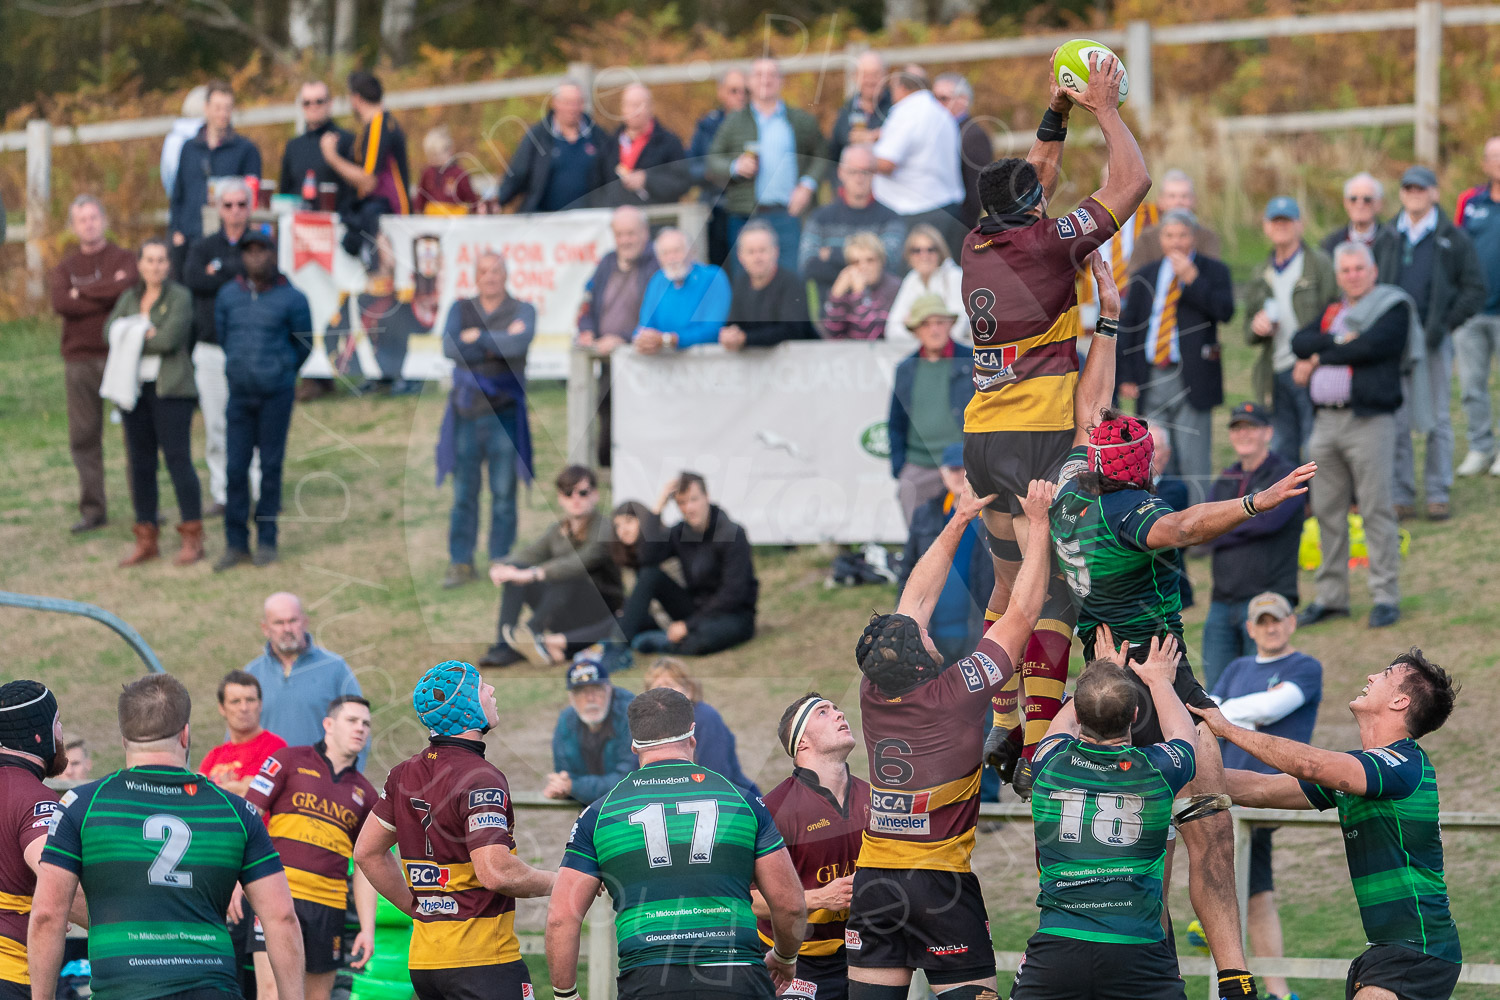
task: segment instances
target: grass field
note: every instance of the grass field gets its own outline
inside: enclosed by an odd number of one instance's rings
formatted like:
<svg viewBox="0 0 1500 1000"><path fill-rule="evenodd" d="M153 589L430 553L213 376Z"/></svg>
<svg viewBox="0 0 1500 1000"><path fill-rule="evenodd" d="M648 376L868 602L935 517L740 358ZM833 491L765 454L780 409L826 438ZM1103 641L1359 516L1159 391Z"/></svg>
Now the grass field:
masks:
<svg viewBox="0 0 1500 1000"><path fill-rule="evenodd" d="M412 682L428 665L449 657L476 659L493 637L497 592L486 583L442 592L449 493L433 487L432 450L443 402L436 386L419 398L367 400L342 397L296 408L288 454L280 563L214 576L206 563L180 570L165 560L127 572L114 565L128 548L130 516L120 430L106 429L111 525L79 539L66 532L76 516L76 480L68 452L56 324L50 319L0 326L0 589L93 601L132 622L195 695L196 758L222 732L211 694L219 677L259 652L259 602L275 589L303 595L318 642L347 656L376 707L372 780L420 746L425 736L409 709ZM1460 481L1454 495L1455 518L1443 525L1410 524L1414 544L1402 573L1404 619L1395 629L1372 633L1361 624L1370 604L1362 573L1354 574L1354 619L1320 626L1295 641L1325 664L1325 695L1314 742L1337 749L1357 745L1357 733L1344 706L1369 671L1416 643L1465 682L1458 710L1446 729L1424 741L1437 762L1446 809L1490 812L1500 781L1492 734L1500 700L1493 686L1500 665L1498 479ZM890 606L889 589L824 590L829 552L757 550L762 595L757 639L748 646L695 664L711 701L736 731L744 769L768 789L789 771L772 733L780 708L812 686L849 707L856 703L856 674L848 650L871 610ZM0 677L40 676L61 693L65 726L90 738L100 771L120 764L113 710L118 683L141 672L135 657L104 628L70 618L0 609L6 647ZM1364 943L1337 835L1324 829L1281 832L1275 857L1288 955L1351 958ZM535 791L550 766L550 732L564 696L559 675L522 666L495 674L503 722L490 736L491 754L517 791ZM1449 884L1468 959L1500 962L1500 900L1487 888L1500 872L1497 834L1450 830L1446 842ZM990 906L996 946L1019 951L1036 924L1030 830L1015 826L981 836L976 860ZM562 461L564 430L562 387L543 384L533 396L539 482L548 482ZM555 866L570 817L555 813L521 817L521 852L532 861ZM1235 328L1224 331L1231 400L1247 395L1250 357ZM553 517L550 488L522 496L521 537L539 532ZM1201 604L1188 613L1190 644L1196 651L1209 583L1206 562L1190 563ZM1342 997L1342 983L1293 983L1304 1000ZM1191 911L1180 878L1172 902L1180 933ZM162 475L163 518L175 521L169 482ZM522 925L538 928L542 907L523 905ZM210 559L223 549L217 522L209 528ZM1494 993L1464 987L1455 996L1472 999ZM626 687L639 688L639 670L619 678Z"/></svg>

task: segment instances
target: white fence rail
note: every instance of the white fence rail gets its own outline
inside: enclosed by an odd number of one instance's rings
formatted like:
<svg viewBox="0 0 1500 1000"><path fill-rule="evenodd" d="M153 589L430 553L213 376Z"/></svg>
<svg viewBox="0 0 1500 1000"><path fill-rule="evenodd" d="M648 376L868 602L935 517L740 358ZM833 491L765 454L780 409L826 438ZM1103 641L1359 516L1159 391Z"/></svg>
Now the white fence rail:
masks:
<svg viewBox="0 0 1500 1000"><path fill-rule="evenodd" d="M1247 926L1250 829L1256 826L1299 826L1338 827L1337 815L1311 811L1235 808L1231 811L1236 849L1235 867L1242 929ZM615 1000L615 938L610 904L601 897L590 910L587 922L588 1000ZM1354 955L1342 958L1249 958L1250 970L1260 976L1276 975L1294 979L1344 980ZM1500 814L1444 811L1439 816L1442 829L1491 832L1500 831ZM981 819L1030 824L1032 820L1031 806L1021 803L982 803L978 812ZM1212 959L1204 956L1179 956L1182 975L1209 977L1207 997L1212 1000L1218 996ZM1500 986L1500 965L1465 962L1460 977L1460 983ZM513 794L513 804L520 809L581 811L578 803L547 799L535 794ZM1011 972L1018 968L1024 952L996 951L997 969ZM542 953L537 941L523 941L524 954ZM912 1000L927 996L924 984L914 983ZM1332 878L1343 877L1341 868Z"/></svg>
<svg viewBox="0 0 1500 1000"><path fill-rule="evenodd" d="M1223 136L1415 125L1414 156L1421 161L1436 165L1439 156L1442 37L1444 27L1500 24L1500 5L1446 7L1438 0L1422 0L1410 8L1155 26L1143 20L1093 34L1100 42L1122 49L1132 73L1133 90L1129 106L1142 133L1150 135L1154 108L1152 53L1156 47L1341 33L1415 31L1416 53L1412 103L1391 106L1229 117L1217 123ZM0 152L25 150L27 159L26 226L12 229L7 239L27 243L28 290L33 300L40 300L44 290L43 255L51 202L51 150L55 146L147 139L167 135L174 118L159 117L53 128L46 120L29 121L26 130L0 133ZM476 82L388 93L385 104L394 109L425 108L481 103L546 94L566 78L579 81L590 98L601 87L616 87L633 80L659 85L704 82L743 60L719 60L670 65L598 68L586 63L569 64L568 73ZM881 49L888 62L921 61L933 63L976 62L1048 54L1069 35L1049 34ZM783 60L784 73L842 74L846 90L852 83L852 60L867 48L854 42L838 51L797 55ZM299 109L290 103L247 108L236 115L242 127L298 123ZM998 137L997 152L1012 152L1030 143L1024 134ZM336 114L348 114L347 101L340 99L334 104Z"/></svg>

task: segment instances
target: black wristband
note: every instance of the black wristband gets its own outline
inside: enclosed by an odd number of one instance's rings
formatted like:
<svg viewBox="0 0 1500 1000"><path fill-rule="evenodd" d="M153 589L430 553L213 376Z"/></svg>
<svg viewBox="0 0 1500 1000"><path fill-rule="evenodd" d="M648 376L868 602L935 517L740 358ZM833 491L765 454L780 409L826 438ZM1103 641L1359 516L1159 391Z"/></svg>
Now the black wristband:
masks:
<svg viewBox="0 0 1500 1000"><path fill-rule="evenodd" d="M1104 336L1110 339L1116 338L1119 327L1118 319L1101 316L1096 321L1095 330L1095 334Z"/></svg>
<svg viewBox="0 0 1500 1000"><path fill-rule="evenodd" d="M1064 115L1049 107L1045 112L1036 134L1039 141L1046 142L1060 142L1065 140L1067 133L1067 121Z"/></svg>

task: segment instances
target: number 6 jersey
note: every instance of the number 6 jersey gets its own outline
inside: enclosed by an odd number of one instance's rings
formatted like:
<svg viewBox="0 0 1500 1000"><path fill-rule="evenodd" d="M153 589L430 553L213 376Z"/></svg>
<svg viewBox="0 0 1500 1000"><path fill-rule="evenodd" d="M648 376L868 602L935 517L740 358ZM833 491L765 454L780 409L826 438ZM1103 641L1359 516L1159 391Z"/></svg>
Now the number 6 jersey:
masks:
<svg viewBox="0 0 1500 1000"><path fill-rule="evenodd" d="M65 793L41 861L78 875L90 911L89 948L94 995L102 1000L147 1000L193 990L239 996L238 971L224 917L236 881L248 884L284 871L257 811L246 802L183 768L144 766L127 769Z"/></svg>
<svg viewBox="0 0 1500 1000"><path fill-rule="evenodd" d="M1035 775L1032 806L1040 869L1040 932L1074 939L1112 943L1153 943L1165 939L1161 922L1163 870L1173 797L1195 776L1194 748L1182 739L1143 747L1096 745L1067 734L1048 738L1039 745L1032 764Z"/></svg>

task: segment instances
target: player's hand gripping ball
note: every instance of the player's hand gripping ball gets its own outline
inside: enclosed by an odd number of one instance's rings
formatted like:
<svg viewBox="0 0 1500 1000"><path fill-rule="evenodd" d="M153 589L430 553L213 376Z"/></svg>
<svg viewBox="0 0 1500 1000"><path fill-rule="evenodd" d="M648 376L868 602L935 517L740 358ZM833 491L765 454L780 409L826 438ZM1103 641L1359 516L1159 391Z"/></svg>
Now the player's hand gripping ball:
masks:
<svg viewBox="0 0 1500 1000"><path fill-rule="evenodd" d="M1086 88L1089 77L1089 59L1091 54L1098 53L1101 57L1115 54L1108 47L1090 39L1079 38L1068 41L1055 52L1053 68L1058 84L1066 89L1081 92ZM1128 94L1129 84L1128 74L1120 60L1122 75L1118 101L1123 104Z"/></svg>

